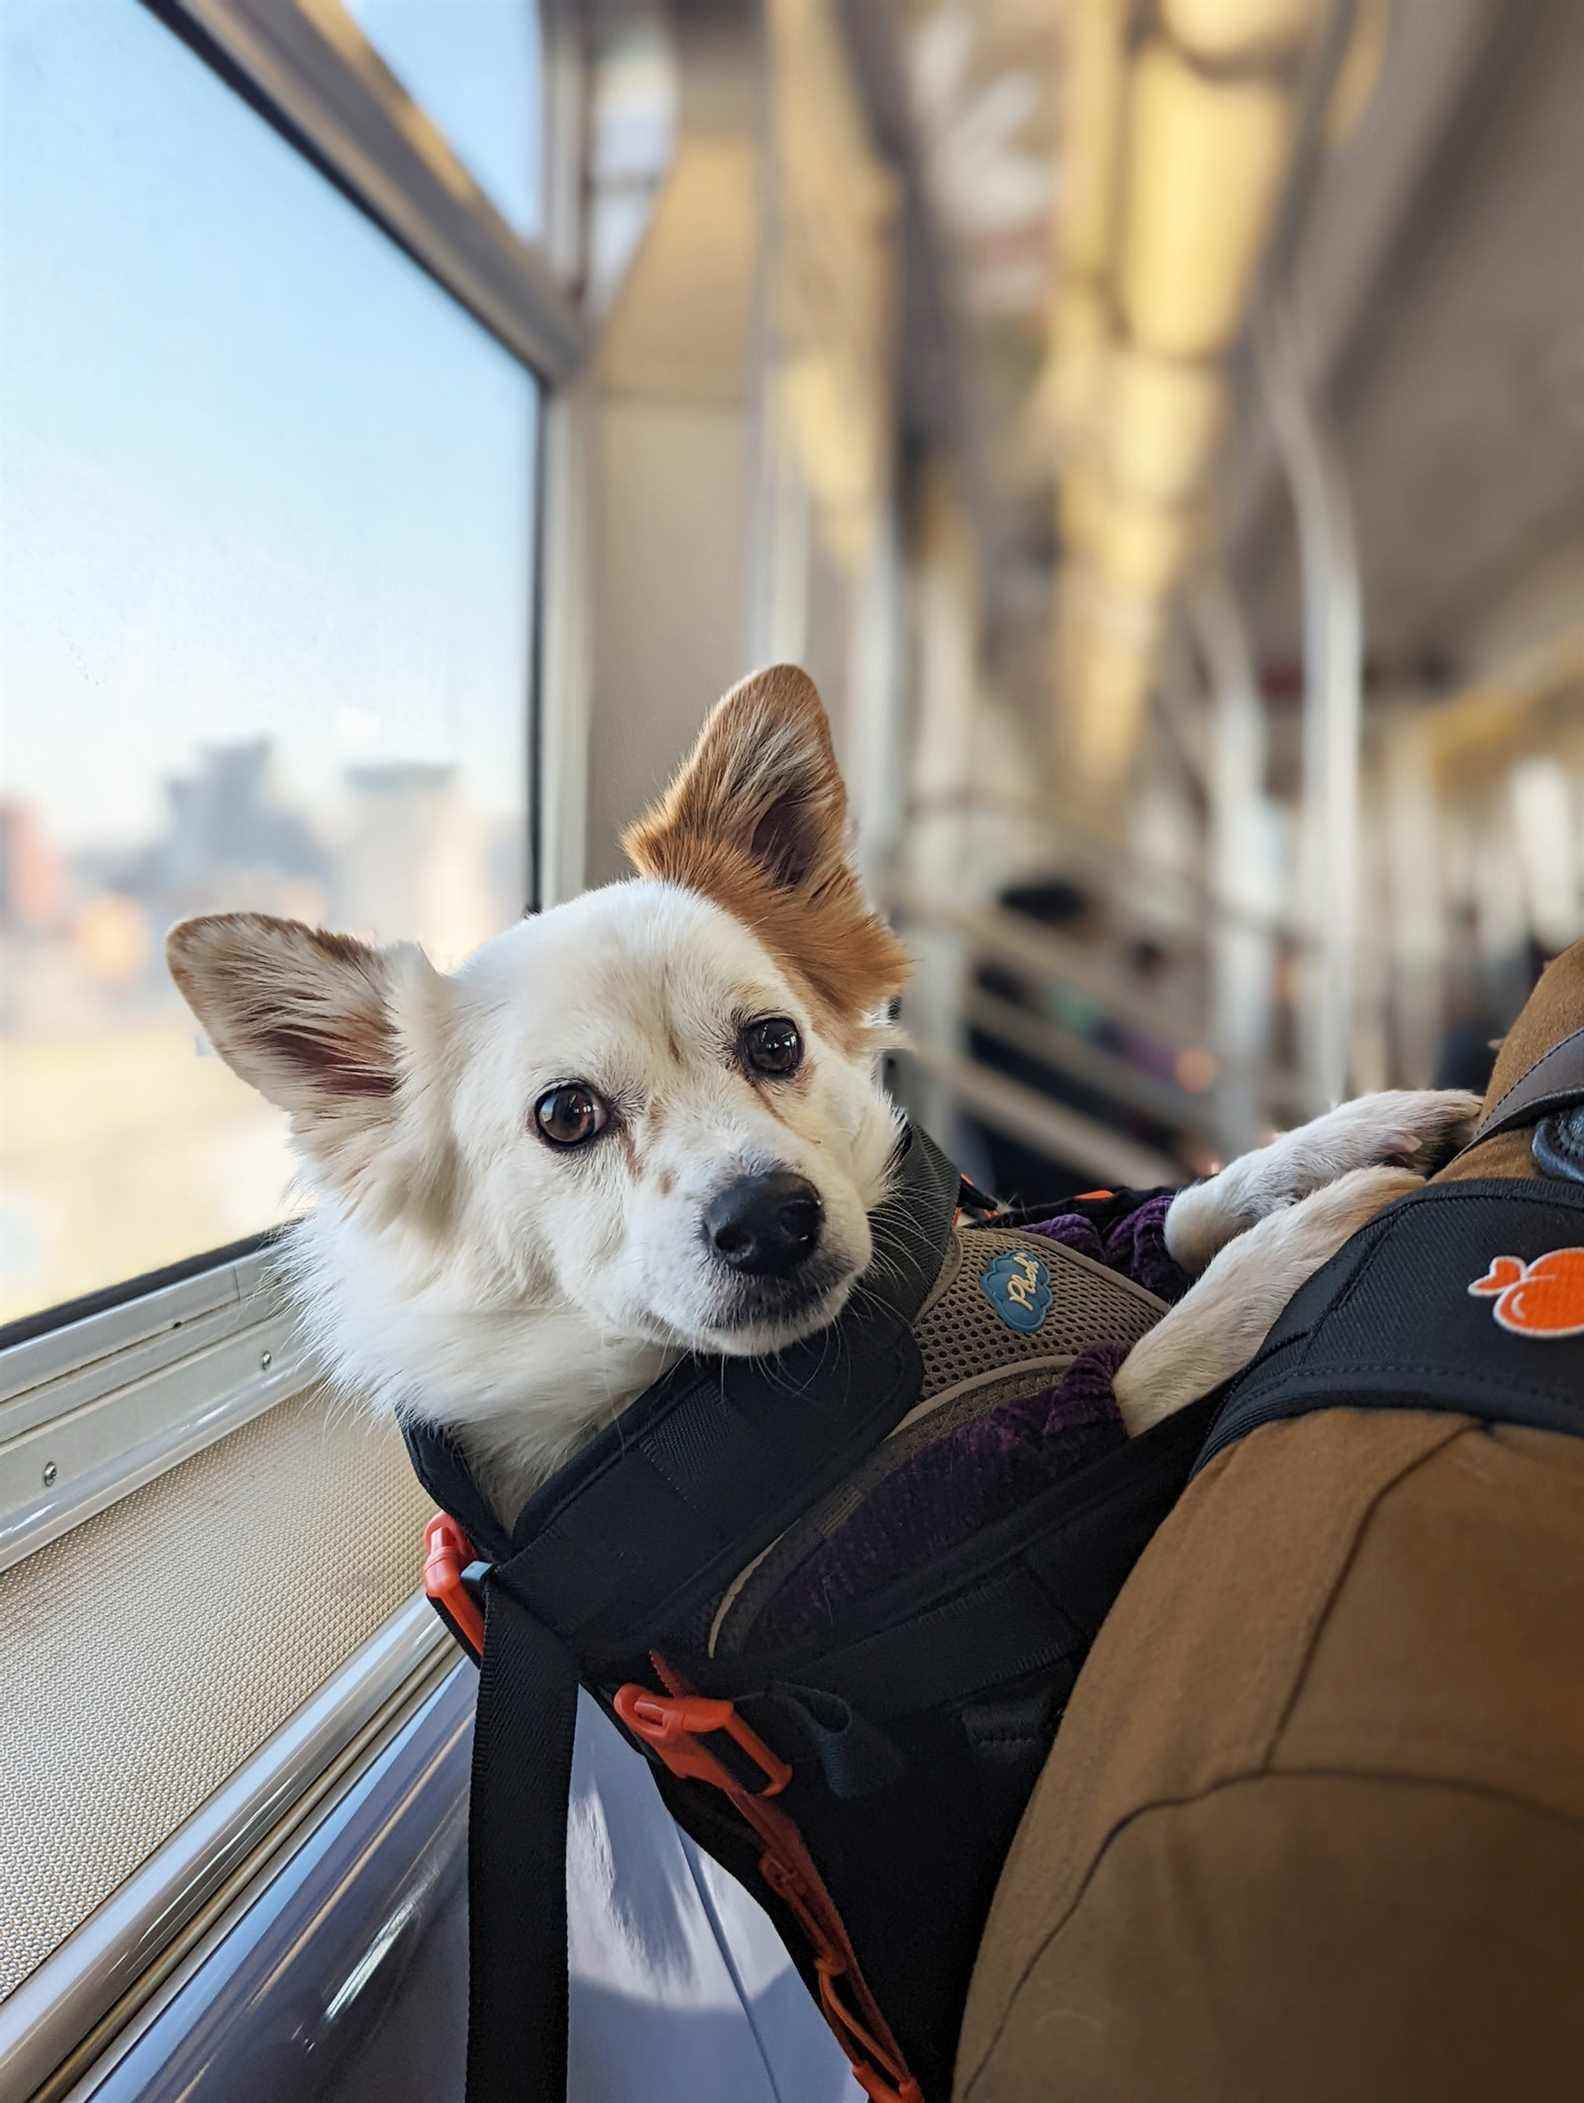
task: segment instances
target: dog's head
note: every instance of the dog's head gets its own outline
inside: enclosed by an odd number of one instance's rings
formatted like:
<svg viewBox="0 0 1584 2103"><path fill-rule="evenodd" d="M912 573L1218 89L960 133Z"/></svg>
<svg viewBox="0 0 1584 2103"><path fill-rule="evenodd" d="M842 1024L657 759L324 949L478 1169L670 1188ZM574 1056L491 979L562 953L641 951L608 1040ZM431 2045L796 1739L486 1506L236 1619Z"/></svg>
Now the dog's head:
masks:
<svg viewBox="0 0 1584 2103"><path fill-rule="evenodd" d="M222 1058L291 1117L295 1147L324 1210L359 1244L401 1247L411 1275L455 1313L557 1305L584 1315L600 1338L738 1354L776 1349L831 1322L873 1256L868 1212L883 1192L897 1121L877 1079L888 1005L906 975L902 950L867 904L847 856L845 799L820 698L802 672L782 666L747 679L718 705L674 784L624 841L638 875L521 922L444 977L414 948L385 949L261 915L217 915L182 922L169 937L170 970Z"/></svg>

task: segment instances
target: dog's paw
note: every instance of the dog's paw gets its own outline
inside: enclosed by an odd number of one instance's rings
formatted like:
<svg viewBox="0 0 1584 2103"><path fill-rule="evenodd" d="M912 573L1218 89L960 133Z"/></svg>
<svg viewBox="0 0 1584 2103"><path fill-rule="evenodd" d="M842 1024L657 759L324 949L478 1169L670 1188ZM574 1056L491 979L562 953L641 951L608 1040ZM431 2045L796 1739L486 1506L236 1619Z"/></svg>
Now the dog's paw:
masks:
<svg viewBox="0 0 1584 2103"><path fill-rule="evenodd" d="M1310 1195L1269 1214L1223 1249L1179 1303L1131 1351L1116 1375L1114 1391L1127 1433L1132 1437L1234 1376L1250 1361L1292 1295L1360 1229L1389 1204L1422 1186L1421 1174L1389 1165L1352 1169Z"/></svg>
<svg viewBox="0 0 1584 2103"><path fill-rule="evenodd" d="M1301 1196L1344 1173L1367 1166L1402 1165L1424 1176L1435 1172L1468 1140L1480 1120L1482 1099L1465 1090L1392 1090L1356 1098L1274 1142L1277 1151L1291 1145L1299 1175L1309 1179L1296 1193Z"/></svg>
<svg viewBox="0 0 1584 2103"><path fill-rule="evenodd" d="M1423 1176L1434 1172L1465 1142L1477 1124L1482 1105L1478 1097L1461 1090L1392 1090L1356 1098L1232 1162L1215 1176L1180 1193L1169 1208L1164 1229L1168 1251L1190 1276L1199 1273L1223 1247L1273 1212L1292 1205L1358 1169L1393 1164L1410 1166Z"/></svg>

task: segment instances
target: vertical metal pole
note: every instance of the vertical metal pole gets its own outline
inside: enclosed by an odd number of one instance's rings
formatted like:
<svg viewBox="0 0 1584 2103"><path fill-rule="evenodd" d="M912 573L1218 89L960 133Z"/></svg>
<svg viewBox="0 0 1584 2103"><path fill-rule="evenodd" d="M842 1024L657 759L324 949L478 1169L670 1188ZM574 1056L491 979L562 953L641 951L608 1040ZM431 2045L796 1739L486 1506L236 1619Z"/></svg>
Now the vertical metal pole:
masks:
<svg viewBox="0 0 1584 2103"><path fill-rule="evenodd" d="M908 789L903 701L904 579L900 526L893 492L888 487L877 509L861 580L851 650L852 792L859 864L872 897L885 897L895 877L903 810Z"/></svg>
<svg viewBox="0 0 1584 2103"><path fill-rule="evenodd" d="M1363 657L1361 593L1351 505L1338 459L1311 403L1289 310L1278 297L1267 304L1255 332L1260 384L1296 519L1303 598L1304 698L1299 920L1313 943L1302 976L1302 1061L1314 1110L1336 1102L1347 1093L1353 1020L1358 901L1358 820Z"/></svg>
<svg viewBox="0 0 1584 2103"><path fill-rule="evenodd" d="M587 883L595 603L597 590L600 390L598 374L592 367L547 396L541 421L543 461L540 519L541 634L539 664L537 805L532 815L538 834L536 906L548 907L577 895Z"/></svg>
<svg viewBox="0 0 1584 2103"><path fill-rule="evenodd" d="M1225 573L1217 569L1206 575L1191 595L1188 608L1211 690L1210 748L1206 784L1209 809L1209 881L1213 898L1251 909L1247 920L1222 910L1212 918L1211 953L1214 1041L1224 1065L1217 1089L1220 1143L1229 1156L1256 1145L1264 1134L1258 1075L1269 1062L1269 1022L1274 973L1274 946L1269 923L1255 920L1273 904L1268 894L1269 835L1264 797L1266 725L1245 623Z"/></svg>

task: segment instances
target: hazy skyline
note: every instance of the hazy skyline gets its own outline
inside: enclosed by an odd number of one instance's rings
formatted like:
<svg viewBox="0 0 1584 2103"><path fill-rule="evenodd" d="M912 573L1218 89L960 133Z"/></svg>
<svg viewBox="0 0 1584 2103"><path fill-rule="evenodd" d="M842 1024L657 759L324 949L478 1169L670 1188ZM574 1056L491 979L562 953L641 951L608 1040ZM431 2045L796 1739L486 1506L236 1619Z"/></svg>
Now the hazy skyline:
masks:
<svg viewBox="0 0 1584 2103"><path fill-rule="evenodd" d="M51 834L69 848L127 842L159 824L161 777L190 767L200 745L271 733L293 793L311 805L332 797L346 763L372 759L453 760L481 810L521 807L529 649L535 384L528 374L152 16L123 0L6 0L3 16L4 227L0 364L0 658L6 794L36 803ZM501 153L498 92L477 115L476 161ZM374 35L392 0L362 0L357 12ZM408 62L432 71L446 56L433 37Z"/></svg>

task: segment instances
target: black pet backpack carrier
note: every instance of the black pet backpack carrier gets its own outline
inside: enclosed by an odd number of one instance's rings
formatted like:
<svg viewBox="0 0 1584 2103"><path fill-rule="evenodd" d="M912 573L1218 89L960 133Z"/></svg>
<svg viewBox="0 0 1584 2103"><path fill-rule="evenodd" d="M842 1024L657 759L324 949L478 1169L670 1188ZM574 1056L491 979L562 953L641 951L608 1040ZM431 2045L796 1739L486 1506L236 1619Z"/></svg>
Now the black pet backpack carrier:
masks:
<svg viewBox="0 0 1584 2103"><path fill-rule="evenodd" d="M971 1966L1000 1869L1082 1660L1133 1563L1187 1480L1212 1410L1198 1403L1135 1441L1094 1456L1010 1514L841 1611L816 1639L768 1650L752 1639L763 1580L938 1422L1044 1379L1097 1340L1125 1347L1158 1320L1165 1304L1112 1269L1019 1228L1035 1214L992 1216L925 1134L914 1129L875 1224L888 1258L830 1331L765 1362L688 1359L655 1383L533 1497L509 1533L498 1522L453 1442L422 1424L407 1433L414 1467L443 1511L429 1529L429 1592L481 1666L471 1788L469 2103L559 2103L565 2092L568 2006L565 1887L567 1805L577 1691L585 1687L647 1759L674 1819L763 1904L873 2103L945 2103ZM1121 1192L1063 1204L1105 1227L1144 1195ZM1002 1285L1028 1313L974 1327Z"/></svg>

